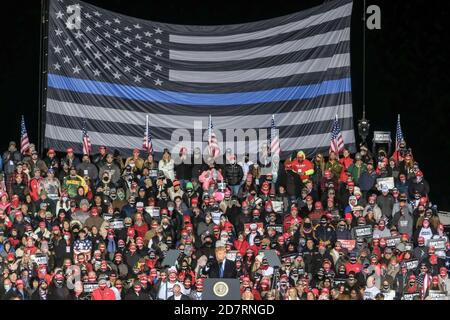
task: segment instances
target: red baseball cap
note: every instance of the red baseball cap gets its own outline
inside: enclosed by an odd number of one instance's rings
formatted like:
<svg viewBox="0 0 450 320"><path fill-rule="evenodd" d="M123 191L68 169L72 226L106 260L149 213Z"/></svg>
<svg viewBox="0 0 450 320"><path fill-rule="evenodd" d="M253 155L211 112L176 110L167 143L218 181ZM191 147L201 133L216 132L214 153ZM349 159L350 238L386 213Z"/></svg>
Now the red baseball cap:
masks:
<svg viewBox="0 0 450 320"><path fill-rule="evenodd" d="M423 177L423 172L419 170L419 171L416 172L416 177Z"/></svg>
<svg viewBox="0 0 450 320"><path fill-rule="evenodd" d="M52 148L50 148L47 153L48 154L55 154L55 150Z"/></svg>
<svg viewBox="0 0 450 320"><path fill-rule="evenodd" d="M74 151L72 147L70 147L66 149L66 152L69 153L73 153L73 151Z"/></svg>

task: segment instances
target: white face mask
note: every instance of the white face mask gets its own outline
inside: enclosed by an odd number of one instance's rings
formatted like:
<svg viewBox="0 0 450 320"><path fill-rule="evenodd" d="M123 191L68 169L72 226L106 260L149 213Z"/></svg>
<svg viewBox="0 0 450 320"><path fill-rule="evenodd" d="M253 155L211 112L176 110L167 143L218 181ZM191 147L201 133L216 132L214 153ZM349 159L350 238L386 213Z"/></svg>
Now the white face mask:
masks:
<svg viewBox="0 0 450 320"><path fill-rule="evenodd" d="M235 164L236 162L236 160L231 160L230 162L231 164Z"/></svg>
<svg viewBox="0 0 450 320"><path fill-rule="evenodd" d="M9 285L4 285L4 287L5 291L6 291L10 290L11 286Z"/></svg>

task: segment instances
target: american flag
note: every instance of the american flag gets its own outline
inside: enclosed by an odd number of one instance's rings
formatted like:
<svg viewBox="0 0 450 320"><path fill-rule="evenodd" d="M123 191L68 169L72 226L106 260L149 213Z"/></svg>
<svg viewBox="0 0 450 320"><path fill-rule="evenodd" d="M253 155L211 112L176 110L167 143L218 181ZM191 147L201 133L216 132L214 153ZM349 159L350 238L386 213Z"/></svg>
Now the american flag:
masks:
<svg viewBox="0 0 450 320"><path fill-rule="evenodd" d="M143 149L149 153L147 154L153 154L153 149L152 140L149 127L149 117L150 116L146 115L146 127L144 135Z"/></svg>
<svg viewBox="0 0 450 320"><path fill-rule="evenodd" d="M25 154L27 150L28 150L30 145L25 124L24 116L22 114L21 125L21 143L20 152L23 154Z"/></svg>
<svg viewBox="0 0 450 320"><path fill-rule="evenodd" d="M331 139L330 152L334 152L338 155L343 151L345 146L339 123L338 121L338 117L336 114L331 133Z"/></svg>
<svg viewBox="0 0 450 320"><path fill-rule="evenodd" d="M270 144L271 148L271 155L272 157L277 154L278 156L280 152L280 142L278 134L278 131L275 125L275 115L272 115L271 124Z"/></svg>
<svg viewBox="0 0 450 320"><path fill-rule="evenodd" d="M129 155L135 146L141 146L145 125L142 121L148 113L156 120L151 126L154 154L160 156L166 147L174 152L180 142L172 140L173 132L178 129L191 132L189 150L198 142L206 152L209 144L194 133L196 121L202 121L201 126L206 129L209 115L214 114L215 134L227 137L224 130L231 129L257 132L256 140L246 140L245 149L251 149L249 143L260 143L260 128L267 128L267 120L272 114L283 115L277 122L279 136L284 138L280 157L284 157L301 148L308 155L329 150L329 131L335 114L340 114L342 134L349 148L355 150L351 88L350 55L350 37L353 0L335 0L295 13L266 20L235 25L198 26L153 22L123 15L77 0L49 0L47 98L45 122L45 147L51 147L60 152L73 145L76 153L82 153L78 135L84 118L88 120L88 130L94 148L103 145ZM237 150L235 139L229 143Z"/></svg>
<svg viewBox="0 0 450 320"><path fill-rule="evenodd" d="M214 159L219 155L220 151L219 147L217 143L217 139L213 129L212 117L209 114L209 130L208 141L209 151L209 155Z"/></svg>
<svg viewBox="0 0 450 320"><path fill-rule="evenodd" d="M404 142L404 139L401 127L400 118L400 114L398 114L398 117L396 131L396 151L398 150L401 143Z"/></svg>
<svg viewBox="0 0 450 320"><path fill-rule="evenodd" d="M86 125L86 121L83 121L82 134L83 153L83 154L90 155L90 154L92 150L92 146L89 135L88 136Z"/></svg>

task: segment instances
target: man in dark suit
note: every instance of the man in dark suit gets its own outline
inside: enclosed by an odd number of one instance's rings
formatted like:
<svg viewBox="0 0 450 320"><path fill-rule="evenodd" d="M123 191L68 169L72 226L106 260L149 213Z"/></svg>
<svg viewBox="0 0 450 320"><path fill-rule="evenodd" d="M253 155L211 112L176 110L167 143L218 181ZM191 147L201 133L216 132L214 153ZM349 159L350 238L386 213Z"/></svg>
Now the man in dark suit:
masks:
<svg viewBox="0 0 450 320"><path fill-rule="evenodd" d="M179 284L175 284L172 289L173 291L173 295L168 298L167 300L191 300L189 297L189 296L182 294L180 285Z"/></svg>
<svg viewBox="0 0 450 320"><path fill-rule="evenodd" d="M216 247L215 251L216 259L212 264L207 265L203 272L209 275L210 278L237 278L235 263L230 260L226 259L226 251L225 247L221 246L222 247Z"/></svg>

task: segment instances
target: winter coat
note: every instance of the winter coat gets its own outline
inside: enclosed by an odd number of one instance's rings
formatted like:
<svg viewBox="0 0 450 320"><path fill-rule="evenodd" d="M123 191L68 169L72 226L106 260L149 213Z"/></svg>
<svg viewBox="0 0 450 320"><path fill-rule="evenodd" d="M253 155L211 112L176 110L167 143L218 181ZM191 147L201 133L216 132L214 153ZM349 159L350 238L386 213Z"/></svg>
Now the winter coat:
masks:
<svg viewBox="0 0 450 320"><path fill-rule="evenodd" d="M233 186L238 185L240 184L243 178L244 173L242 167L238 164L227 164L225 167L225 178L228 184Z"/></svg>
<svg viewBox="0 0 450 320"><path fill-rule="evenodd" d="M413 218L406 208L403 209L406 211L405 214L401 214L401 211L398 211L394 216L391 222L391 226L396 226L399 233L401 234L406 233L411 237L413 232Z"/></svg>
<svg viewBox="0 0 450 320"><path fill-rule="evenodd" d="M375 171L373 171L370 173L366 171L361 174L361 175L358 182L360 187L361 191L368 191L372 189L376 182L376 178L377 178Z"/></svg>
<svg viewBox="0 0 450 320"><path fill-rule="evenodd" d="M121 176L120 169L118 165L114 163L108 164L110 163L105 163L104 165L100 167L99 174L100 179L102 178L104 173L107 172L109 173L110 179L112 183L116 184L119 180Z"/></svg>
<svg viewBox="0 0 450 320"><path fill-rule="evenodd" d="M88 176L90 177L91 181L97 181L98 177L98 171L97 167L93 164L89 162L81 162L76 168L79 175L83 177L87 175Z"/></svg>
<svg viewBox="0 0 450 320"><path fill-rule="evenodd" d="M176 175L177 179L182 180L191 180L192 176L192 166L191 164L187 164L183 162L175 166Z"/></svg>
<svg viewBox="0 0 450 320"><path fill-rule="evenodd" d="M174 160L172 159L171 159L167 162L163 160L160 160L158 165L158 169L164 172L165 177L173 181L175 178L174 164Z"/></svg>
<svg viewBox="0 0 450 320"><path fill-rule="evenodd" d="M103 289L98 288L93 291L91 296L91 300L116 300L116 298L115 294L113 290L107 287L106 288L102 290Z"/></svg>
<svg viewBox="0 0 450 320"><path fill-rule="evenodd" d="M423 179L419 182L418 183L417 179L413 179L410 184L408 190L410 197L413 197L415 192L418 191L422 196L426 196L428 195L430 191L430 187L428 183L425 179Z"/></svg>
<svg viewBox="0 0 450 320"><path fill-rule="evenodd" d="M359 183L360 176L365 172L367 171L366 164L362 162L360 163L362 164L358 165L355 163L350 164L347 170L350 174L354 181L357 186Z"/></svg>
<svg viewBox="0 0 450 320"><path fill-rule="evenodd" d="M387 196L381 195L377 198L377 204L380 208L382 212L383 215L389 218L392 216L392 211L394 203L394 198L391 196L393 195L388 194Z"/></svg>

